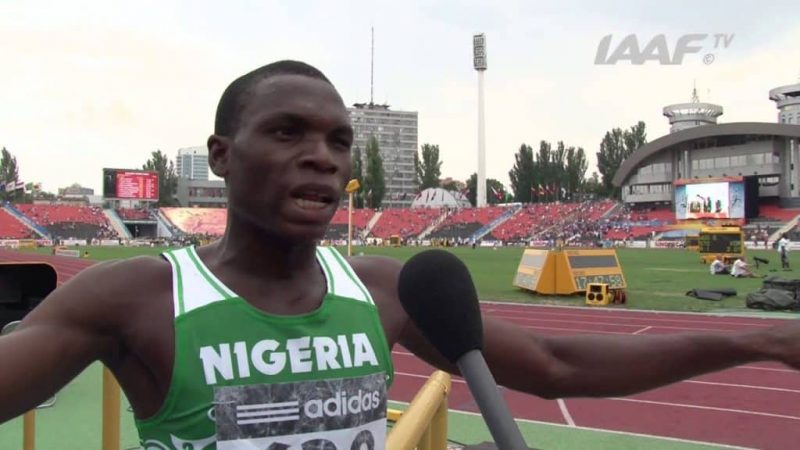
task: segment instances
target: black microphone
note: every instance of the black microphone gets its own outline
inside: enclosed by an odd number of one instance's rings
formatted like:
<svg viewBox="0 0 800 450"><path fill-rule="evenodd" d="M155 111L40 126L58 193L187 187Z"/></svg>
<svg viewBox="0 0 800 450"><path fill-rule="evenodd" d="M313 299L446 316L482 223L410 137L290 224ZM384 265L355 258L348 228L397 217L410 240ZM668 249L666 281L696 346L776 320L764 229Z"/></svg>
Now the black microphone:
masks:
<svg viewBox="0 0 800 450"><path fill-rule="evenodd" d="M441 250L429 250L417 254L407 261L400 272L398 284L399 298L406 312L427 339L452 363L457 365L480 409L486 423L499 449L528 449L521 434L503 399L498 392L496 383L481 353L483 342L482 322L477 294L468 269L454 254Z"/></svg>

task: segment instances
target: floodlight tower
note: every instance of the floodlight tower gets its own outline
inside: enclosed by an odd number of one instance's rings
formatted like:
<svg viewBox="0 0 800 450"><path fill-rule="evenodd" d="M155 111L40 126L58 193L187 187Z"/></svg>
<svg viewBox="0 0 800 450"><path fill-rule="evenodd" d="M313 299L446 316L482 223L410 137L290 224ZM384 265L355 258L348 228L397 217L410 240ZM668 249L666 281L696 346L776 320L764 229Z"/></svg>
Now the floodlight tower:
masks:
<svg viewBox="0 0 800 450"><path fill-rule="evenodd" d="M487 68L486 47L486 36L482 33L473 36L474 69L478 72L478 157L477 186L476 207L482 207L486 205L485 140L484 92L484 73Z"/></svg>

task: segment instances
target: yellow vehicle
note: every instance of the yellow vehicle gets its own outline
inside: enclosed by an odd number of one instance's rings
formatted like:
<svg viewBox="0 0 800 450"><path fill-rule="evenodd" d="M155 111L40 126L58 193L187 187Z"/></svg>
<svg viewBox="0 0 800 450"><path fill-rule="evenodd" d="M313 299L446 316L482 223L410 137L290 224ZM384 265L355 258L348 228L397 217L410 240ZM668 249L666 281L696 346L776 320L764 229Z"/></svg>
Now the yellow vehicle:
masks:
<svg viewBox="0 0 800 450"><path fill-rule="evenodd" d="M687 250L694 251L698 251L698 242L699 236L685 236L685 247Z"/></svg>
<svg viewBox="0 0 800 450"><path fill-rule="evenodd" d="M710 264L715 259L716 255L722 255L724 263L728 264L732 263L738 258L744 254L744 236L740 227L708 227L701 229L698 239L698 251L701 257L701 261L706 264Z"/></svg>

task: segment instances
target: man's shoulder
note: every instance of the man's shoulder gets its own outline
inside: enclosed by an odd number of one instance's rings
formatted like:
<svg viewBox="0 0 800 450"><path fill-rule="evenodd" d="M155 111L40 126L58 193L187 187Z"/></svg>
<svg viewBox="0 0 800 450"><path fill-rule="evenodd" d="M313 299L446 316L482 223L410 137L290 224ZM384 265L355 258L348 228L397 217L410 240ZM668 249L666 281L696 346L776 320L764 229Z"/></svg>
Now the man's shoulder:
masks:
<svg viewBox="0 0 800 450"><path fill-rule="evenodd" d="M139 256L133 258L103 262L93 265L81 272L68 282L64 287L96 294L105 298L114 298L129 297L171 286L172 274L170 264L162 258L153 256Z"/></svg>
<svg viewBox="0 0 800 450"><path fill-rule="evenodd" d="M382 288L387 287L394 289L396 285L402 265L400 261L389 257L373 255L364 255L360 256L351 256L347 258L348 262L362 281L369 286Z"/></svg>

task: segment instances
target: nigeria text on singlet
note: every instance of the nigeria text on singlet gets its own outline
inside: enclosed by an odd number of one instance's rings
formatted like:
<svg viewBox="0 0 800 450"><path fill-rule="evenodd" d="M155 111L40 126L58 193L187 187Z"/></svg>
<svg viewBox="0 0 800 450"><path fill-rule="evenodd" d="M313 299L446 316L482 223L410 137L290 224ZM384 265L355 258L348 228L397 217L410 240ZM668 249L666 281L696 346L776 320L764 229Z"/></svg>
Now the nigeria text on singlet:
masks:
<svg viewBox="0 0 800 450"><path fill-rule="evenodd" d="M150 418L136 421L142 447L146 450L196 450L322 448L339 449L384 447L386 427L386 391L393 375L391 358L376 307L369 292L339 252L330 247L317 247L316 258L327 282L327 292L319 308L307 314L288 316L271 315L255 308L224 285L201 261L193 246L164 253L172 266L175 342L173 373L168 393L160 410Z"/></svg>

